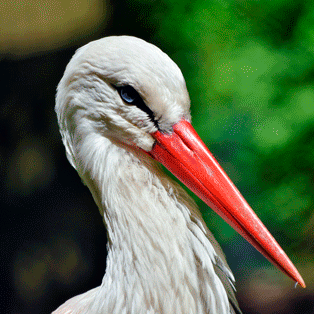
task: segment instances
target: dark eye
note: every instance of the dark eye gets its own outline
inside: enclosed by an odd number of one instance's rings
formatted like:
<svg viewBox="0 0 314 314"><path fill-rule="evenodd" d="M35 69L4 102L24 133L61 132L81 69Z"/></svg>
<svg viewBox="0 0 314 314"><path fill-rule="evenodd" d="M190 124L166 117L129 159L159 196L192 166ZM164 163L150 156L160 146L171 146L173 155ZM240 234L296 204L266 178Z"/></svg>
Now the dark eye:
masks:
<svg viewBox="0 0 314 314"><path fill-rule="evenodd" d="M147 107L143 100L136 90L131 86L130 85L127 85L123 86L114 86L118 92L122 100L127 103L131 105L133 105L137 107L148 115L150 119L155 125L158 129L158 123L156 119L155 118L154 114L149 107Z"/></svg>
<svg viewBox="0 0 314 314"><path fill-rule="evenodd" d="M134 88L128 85L125 86L117 87L117 89L123 101L130 104L134 104L139 101L141 100L141 98Z"/></svg>

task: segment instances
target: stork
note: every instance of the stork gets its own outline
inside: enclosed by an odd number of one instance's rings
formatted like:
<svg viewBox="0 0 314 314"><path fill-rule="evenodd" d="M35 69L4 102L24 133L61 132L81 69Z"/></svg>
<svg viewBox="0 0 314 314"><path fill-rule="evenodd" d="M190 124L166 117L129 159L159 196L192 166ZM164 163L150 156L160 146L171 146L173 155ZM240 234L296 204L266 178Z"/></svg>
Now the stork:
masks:
<svg viewBox="0 0 314 314"><path fill-rule="evenodd" d="M161 314L208 313L221 314L242 313L235 298L234 278L220 247L208 229L196 205L181 186L164 174L159 165L162 164L199 197L221 216L271 262L304 288L304 281L290 260L247 203L198 136L191 124L190 101L183 76L177 65L157 47L142 40L131 36L112 36L91 42L77 50L67 67L57 89L56 110L59 125L68 160L90 190L102 216L108 233L108 252L105 276L100 286L67 301L53 313Z"/></svg>

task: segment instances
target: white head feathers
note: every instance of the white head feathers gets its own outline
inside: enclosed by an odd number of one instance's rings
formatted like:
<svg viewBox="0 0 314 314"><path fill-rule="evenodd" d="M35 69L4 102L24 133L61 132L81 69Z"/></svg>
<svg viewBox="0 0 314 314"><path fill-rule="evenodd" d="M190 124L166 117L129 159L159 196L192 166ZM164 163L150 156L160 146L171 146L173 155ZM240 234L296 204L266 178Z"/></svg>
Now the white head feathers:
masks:
<svg viewBox="0 0 314 314"><path fill-rule="evenodd" d="M101 137L131 145L135 145L147 151L151 150L154 140L150 133L157 131L156 126L147 113L135 106L125 103L121 98L116 87L131 85L140 96L145 104L153 113L159 129L166 132L171 132L171 127L183 117L190 120L189 108L190 102L183 75L178 67L168 56L155 46L135 37L123 36L116 37L107 37L90 43L77 50L75 54L67 66L63 77L59 84L56 99L56 110L63 140L66 147L67 155L72 165L76 168L77 148L80 147L80 142L87 136L94 136L93 142L101 141Z"/></svg>

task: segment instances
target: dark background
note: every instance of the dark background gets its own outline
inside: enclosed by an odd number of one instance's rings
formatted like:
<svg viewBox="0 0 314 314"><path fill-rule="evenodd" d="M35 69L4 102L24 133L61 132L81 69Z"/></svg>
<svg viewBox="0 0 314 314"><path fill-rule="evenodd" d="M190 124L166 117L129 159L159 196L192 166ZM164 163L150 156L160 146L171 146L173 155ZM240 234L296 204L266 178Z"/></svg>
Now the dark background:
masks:
<svg viewBox="0 0 314 314"><path fill-rule="evenodd" d="M1 313L49 313L69 298L99 285L105 272L106 232L99 214L90 194L66 159L60 136L54 111L54 98L57 85L69 60L77 48L92 40L111 35L125 34L140 37L159 46L179 65L186 79L192 102L193 125L248 201L293 261L306 281L307 289L294 288L294 283L277 270L199 200L197 201L210 228L223 247L236 278L239 303L245 313L314 313L313 257L314 143L314 1L181 1L167 0L65 1L54 0L19 2L4 0L0 6L0 136L1 274Z"/></svg>

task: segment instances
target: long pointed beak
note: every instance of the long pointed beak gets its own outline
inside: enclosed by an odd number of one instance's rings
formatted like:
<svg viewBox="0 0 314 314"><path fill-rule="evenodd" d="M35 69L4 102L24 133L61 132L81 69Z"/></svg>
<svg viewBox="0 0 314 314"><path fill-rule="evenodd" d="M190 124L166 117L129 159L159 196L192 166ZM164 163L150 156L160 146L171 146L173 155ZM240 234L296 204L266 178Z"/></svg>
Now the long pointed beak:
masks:
<svg viewBox="0 0 314 314"><path fill-rule="evenodd" d="M161 163L183 183L198 196L217 213L271 262L295 281L305 288L305 284L300 274L285 253L260 220L248 204L218 163L202 141L190 123L183 119L173 126L173 133L169 134L164 134L159 131L152 134L156 141L155 145L149 153L152 157Z"/></svg>

